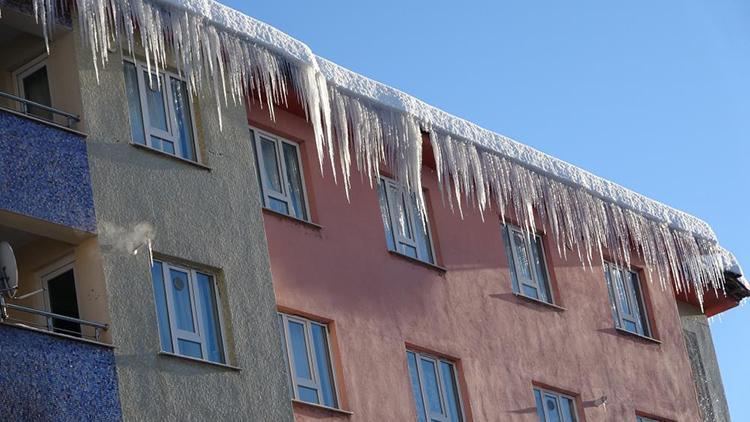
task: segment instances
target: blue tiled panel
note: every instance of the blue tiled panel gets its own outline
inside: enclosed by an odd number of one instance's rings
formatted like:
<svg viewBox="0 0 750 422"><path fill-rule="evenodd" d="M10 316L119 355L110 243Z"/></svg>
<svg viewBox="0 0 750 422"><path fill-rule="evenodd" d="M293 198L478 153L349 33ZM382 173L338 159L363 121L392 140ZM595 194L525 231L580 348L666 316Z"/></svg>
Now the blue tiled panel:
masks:
<svg viewBox="0 0 750 422"><path fill-rule="evenodd" d="M93 199L85 140L82 136L0 110L0 209L6 210L89 232L94 232L96 227Z"/></svg>
<svg viewBox="0 0 750 422"><path fill-rule="evenodd" d="M4 421L118 421L122 419L120 407L113 350L109 348L0 324L0 419Z"/></svg>

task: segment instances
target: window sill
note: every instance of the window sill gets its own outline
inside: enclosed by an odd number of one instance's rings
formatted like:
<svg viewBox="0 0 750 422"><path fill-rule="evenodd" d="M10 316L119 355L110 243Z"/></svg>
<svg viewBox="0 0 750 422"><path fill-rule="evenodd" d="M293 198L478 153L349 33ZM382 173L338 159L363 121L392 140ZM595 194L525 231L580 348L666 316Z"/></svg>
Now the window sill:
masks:
<svg viewBox="0 0 750 422"><path fill-rule="evenodd" d="M214 362L210 361L177 354L163 351L158 352L159 357L160 356L179 359L207 365L214 366L235 371L240 371L243 369L238 367L226 364Z"/></svg>
<svg viewBox="0 0 750 422"><path fill-rule="evenodd" d="M615 327L615 330L622 335L634 337L642 340L656 344L663 344L660 340L647 336L636 333L617 327Z"/></svg>
<svg viewBox="0 0 750 422"><path fill-rule="evenodd" d="M441 266L416 259L409 256L396 251L388 250L389 254L412 263L417 264L429 269L436 271L442 275L446 273L447 269Z"/></svg>
<svg viewBox="0 0 750 422"><path fill-rule="evenodd" d="M292 399L293 407L307 407L315 409L319 409L325 411L339 414L347 416L351 416L355 413L345 410L331 407L323 405L312 403L307 402L295 399Z"/></svg>
<svg viewBox="0 0 750 422"><path fill-rule="evenodd" d="M558 305L533 298L517 292L513 292L513 295L522 300L535 304L542 306L548 307L556 311L560 312L567 311L567 308Z"/></svg>
<svg viewBox="0 0 750 422"><path fill-rule="evenodd" d="M285 214L263 206L262 210L264 214L269 215L301 225L314 230L322 230L323 226Z"/></svg>
<svg viewBox="0 0 750 422"><path fill-rule="evenodd" d="M207 171L212 171L212 169L205 165L198 162L193 161L174 155L165 152L151 147L133 142L129 142L132 146L146 151L164 156L183 163L188 164Z"/></svg>

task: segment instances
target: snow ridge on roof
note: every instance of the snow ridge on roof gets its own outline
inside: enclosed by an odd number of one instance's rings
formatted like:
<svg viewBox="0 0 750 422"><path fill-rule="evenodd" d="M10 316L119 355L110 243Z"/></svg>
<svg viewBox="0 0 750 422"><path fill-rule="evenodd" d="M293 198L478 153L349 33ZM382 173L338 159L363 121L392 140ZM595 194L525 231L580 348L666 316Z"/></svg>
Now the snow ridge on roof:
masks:
<svg viewBox="0 0 750 422"><path fill-rule="evenodd" d="M714 232L706 222L694 216L647 197L505 136L480 127L473 123L445 112L397 89L373 80L316 55L307 45L272 26L213 0L159 0L160 3L198 14L226 29L248 37L275 50L291 59L305 63L319 69L330 83L349 92L390 108L409 113L452 135L474 142L481 147L515 160L522 164L561 180L584 188L604 199L609 200L677 228L707 239L716 240Z"/></svg>
<svg viewBox="0 0 750 422"><path fill-rule="evenodd" d="M315 55L308 46L273 27L212 0L74 0L84 41L89 43L94 61L106 64L111 41L124 39L131 50L137 35L145 48L148 66L164 67L168 51L175 55L193 93L201 91L210 82L214 95L239 102L254 92L265 99L272 117L274 104L284 104L291 84L313 127L321 168L328 157L335 178L337 160L348 195L350 167L354 164L372 180L377 178L381 162L393 168L397 179L414 192L421 193L421 130L429 131L443 190L461 207L461 198L470 196L481 212L488 208L491 196L502 215L507 205L513 205L517 218L528 228L534 227L532 208L544 214L561 252L560 244L577 244L579 257L589 262L605 248L613 250L617 260L629 265L630 248L635 248L656 271L662 283L672 273L678 289L694 287L700 298L706 288L722 289L724 270L739 270L736 260L719 246L715 235L707 222L665 205L539 151L447 113L398 90L355 73ZM33 0L38 19L48 27L54 23L56 1ZM418 207L424 207L423 198L417 194Z"/></svg>

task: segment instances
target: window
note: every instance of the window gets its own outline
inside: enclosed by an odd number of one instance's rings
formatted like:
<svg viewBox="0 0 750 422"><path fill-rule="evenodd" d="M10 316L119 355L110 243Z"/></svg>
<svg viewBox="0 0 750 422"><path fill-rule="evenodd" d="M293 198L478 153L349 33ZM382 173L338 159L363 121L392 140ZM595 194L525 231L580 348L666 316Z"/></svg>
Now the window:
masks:
<svg viewBox="0 0 750 422"><path fill-rule="evenodd" d="M52 105L51 98L47 64L45 60L33 62L20 69L15 73L19 96L27 100L49 107ZM21 111L47 120L53 120L52 112L32 105L22 104Z"/></svg>
<svg viewBox="0 0 750 422"><path fill-rule="evenodd" d="M328 327L323 324L300 317L279 313L279 321L284 341L284 349L289 365L290 385L294 399L310 403L322 405L333 408L338 408L338 399L334 379L334 373L331 361Z"/></svg>
<svg viewBox="0 0 750 422"><path fill-rule="evenodd" d="M578 417L574 398L569 396L551 391L538 388L534 388L534 393L536 405L537 413L540 422L578 422Z"/></svg>
<svg viewBox="0 0 750 422"><path fill-rule="evenodd" d="M636 418L636 422L660 422L659 420L644 416L637 415Z"/></svg>
<svg viewBox="0 0 750 422"><path fill-rule="evenodd" d="M41 278L43 287L46 293L47 310L54 314L77 319L80 318L77 298L76 283L73 259L72 257L54 264L43 271ZM82 335L81 325L78 323L57 318L48 318L48 330L78 337Z"/></svg>
<svg viewBox="0 0 750 422"><path fill-rule="evenodd" d="M263 206L280 213L302 220L309 221L304 181L298 145L266 133L251 129L251 142L256 159L256 167L261 186Z"/></svg>
<svg viewBox="0 0 750 422"><path fill-rule="evenodd" d="M225 359L217 288L213 277L206 273L154 260L152 268L152 277L162 351L224 364Z"/></svg>
<svg viewBox="0 0 750 422"><path fill-rule="evenodd" d="M388 249L431 264L435 263L434 254L429 227L429 221L426 215L421 217L416 205L416 200L413 195L408 193L404 187L392 179L381 177L378 188L381 212Z"/></svg>
<svg viewBox="0 0 750 422"><path fill-rule="evenodd" d="M522 295L549 303L553 303L552 295L541 236L534 234L530 234L516 227L504 225L503 230L504 241L511 274L513 291Z"/></svg>
<svg viewBox="0 0 750 422"><path fill-rule="evenodd" d="M145 66L125 61L124 65L125 81L133 142L143 145L192 161L197 161L194 134L193 117L186 83L175 75L167 72L149 72Z"/></svg>
<svg viewBox="0 0 750 422"><path fill-rule="evenodd" d="M416 406L418 422L459 422L463 420L463 414L457 380L455 365L448 361L412 351L407 351L408 366L413 394Z"/></svg>
<svg viewBox="0 0 750 422"><path fill-rule="evenodd" d="M651 336L647 317L645 305L638 275L636 272L623 268L611 263L605 263L605 276L609 293L609 298L616 327L624 330L644 336Z"/></svg>

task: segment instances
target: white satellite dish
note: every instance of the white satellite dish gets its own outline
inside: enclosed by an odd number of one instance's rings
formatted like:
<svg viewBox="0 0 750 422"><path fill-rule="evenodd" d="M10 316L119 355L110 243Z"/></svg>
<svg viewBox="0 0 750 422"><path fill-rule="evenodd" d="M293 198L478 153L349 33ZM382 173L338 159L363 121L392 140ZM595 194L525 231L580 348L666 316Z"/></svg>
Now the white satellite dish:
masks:
<svg viewBox="0 0 750 422"><path fill-rule="evenodd" d="M12 248L9 243L2 241L4 242L0 242L0 295L10 298L14 297L18 286L18 271L15 256Z"/></svg>

